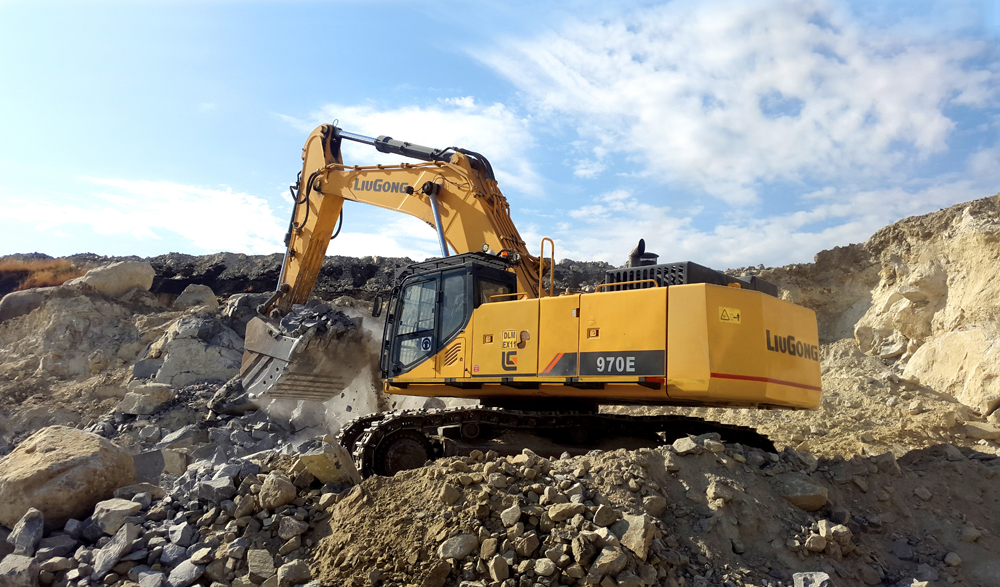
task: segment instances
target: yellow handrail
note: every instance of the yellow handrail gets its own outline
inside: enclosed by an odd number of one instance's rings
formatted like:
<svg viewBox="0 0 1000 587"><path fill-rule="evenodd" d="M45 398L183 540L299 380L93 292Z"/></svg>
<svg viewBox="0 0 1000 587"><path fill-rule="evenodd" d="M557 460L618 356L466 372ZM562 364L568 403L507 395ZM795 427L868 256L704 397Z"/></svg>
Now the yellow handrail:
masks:
<svg viewBox="0 0 1000 587"><path fill-rule="evenodd" d="M549 296L554 297L554 271L555 263L554 242L549 237L543 237L541 243L539 261L539 297L544 297L541 295L544 291L543 287L544 265L544 246L547 240L550 244L551 253L550 264L550 283Z"/></svg>
<svg viewBox="0 0 1000 587"><path fill-rule="evenodd" d="M515 292L513 293L499 294L493 295L488 298L491 303L495 298L499 298L513 296L527 296L527 292Z"/></svg>
<svg viewBox="0 0 1000 587"><path fill-rule="evenodd" d="M653 279L644 279L642 280L638 280L606 284L601 284L596 287L594 293L597 293L602 287L606 287L624 285L632 284L643 283L649 282L654 284L654 287L658 287L659 285L657 281Z"/></svg>

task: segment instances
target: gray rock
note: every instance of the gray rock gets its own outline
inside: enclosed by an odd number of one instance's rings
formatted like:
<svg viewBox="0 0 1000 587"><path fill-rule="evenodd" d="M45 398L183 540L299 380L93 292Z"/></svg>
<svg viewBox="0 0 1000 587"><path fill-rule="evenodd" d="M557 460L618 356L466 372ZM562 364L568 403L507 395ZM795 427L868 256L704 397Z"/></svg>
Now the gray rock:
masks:
<svg viewBox="0 0 1000 587"><path fill-rule="evenodd" d="M257 475L260 471L260 466L257 464L247 460L246 460L241 463L241 467L239 477L244 478L253 475Z"/></svg>
<svg viewBox="0 0 1000 587"><path fill-rule="evenodd" d="M156 374L162 366L164 362L163 359L155 358L143 359L138 361L133 365L132 372L132 379L145 380L154 378Z"/></svg>
<svg viewBox="0 0 1000 587"><path fill-rule="evenodd" d="M704 449L692 439L686 436L681 438L676 439L672 445L677 454L683 456L689 454L700 454Z"/></svg>
<svg viewBox="0 0 1000 587"><path fill-rule="evenodd" d="M601 575L616 574L622 571L628 563L628 558L619 547L605 546L598 554L591 566L590 573L596 575Z"/></svg>
<svg viewBox="0 0 1000 587"><path fill-rule="evenodd" d="M600 505L594 514L593 523L598 526L603 527L611 526L618 518L617 512L611 507L604 505Z"/></svg>
<svg viewBox="0 0 1000 587"><path fill-rule="evenodd" d="M110 569L117 564L122 555L127 553L138 536L139 528L131 523L125 523L117 532L110 542L103 547L96 553L94 563L94 578L99 581L103 579Z"/></svg>
<svg viewBox="0 0 1000 587"><path fill-rule="evenodd" d="M505 581L509 576L509 566L506 560L501 555L495 555L487 564L490 575L494 581L499 582Z"/></svg>
<svg viewBox="0 0 1000 587"><path fill-rule="evenodd" d="M915 577L917 581L934 582L939 580L940 576L939 572L933 567L927 564L923 563L918 565Z"/></svg>
<svg viewBox="0 0 1000 587"><path fill-rule="evenodd" d="M547 558L542 558L535 561L533 569L536 574L547 577L552 575L556 570L557 567L553 561Z"/></svg>
<svg viewBox="0 0 1000 587"><path fill-rule="evenodd" d="M822 572L802 572L793 574L794 587L832 587L831 577L826 573Z"/></svg>
<svg viewBox="0 0 1000 587"><path fill-rule="evenodd" d="M139 574L139 582L140 587L165 587L167 579L165 574L161 572L147 572Z"/></svg>
<svg viewBox="0 0 1000 587"><path fill-rule="evenodd" d="M557 522L563 521L571 518L586 511L586 505L575 503L564 503L562 504L556 504L548 507L547 513L552 521Z"/></svg>
<svg viewBox="0 0 1000 587"><path fill-rule="evenodd" d="M516 503L509 508L501 512L500 518L505 527L512 527L519 521L522 513L519 505Z"/></svg>
<svg viewBox="0 0 1000 587"><path fill-rule="evenodd" d="M242 463L226 463L213 469L213 479L220 479L224 478L231 479L239 475L242 469Z"/></svg>
<svg viewBox="0 0 1000 587"><path fill-rule="evenodd" d="M270 473L265 479L258 497L262 508L272 510L292 502L297 496L297 488L288 480L274 473Z"/></svg>
<svg viewBox="0 0 1000 587"><path fill-rule="evenodd" d="M125 522L125 518L137 514L142 508L141 504L124 499L115 498L99 502L95 507L93 517L94 521L105 534L112 535L116 534Z"/></svg>
<svg viewBox="0 0 1000 587"><path fill-rule="evenodd" d="M223 477L198 483L195 494L199 499L208 501L214 504L218 504L225 500L230 499L236 495L238 489L233 485L231 477Z"/></svg>
<svg viewBox="0 0 1000 587"><path fill-rule="evenodd" d="M301 560L297 560L281 566L277 573L279 586L286 587L307 583L311 578L311 572L307 563Z"/></svg>
<svg viewBox="0 0 1000 587"><path fill-rule="evenodd" d="M168 537L171 543L180 547L186 547L190 546L197 535L197 531L195 527L185 522L180 524L172 526L168 531Z"/></svg>
<svg viewBox="0 0 1000 587"><path fill-rule="evenodd" d="M81 538L91 543L95 543L101 538L105 537L105 533L101 527L92 519L88 518L81 533Z"/></svg>
<svg viewBox="0 0 1000 587"><path fill-rule="evenodd" d="M206 431L199 429L197 425L192 424L181 428L163 437L157 445L157 448L181 448L190 447L196 444L202 444L208 442L208 435Z"/></svg>
<svg viewBox="0 0 1000 587"><path fill-rule="evenodd" d="M139 550L135 550L132 552L123 556L118 560L122 561L144 561L148 558L149 550L145 549L141 549Z"/></svg>
<svg viewBox="0 0 1000 587"><path fill-rule="evenodd" d="M828 497L828 490L824 487L812 483L808 476L801 473L794 472L780 475L775 478L775 489L778 494L794 505L806 511L814 511L820 509L826 504Z"/></svg>
<svg viewBox="0 0 1000 587"><path fill-rule="evenodd" d="M646 561L648 550L653 538L654 530L651 519L646 515L637 516L629 514L625 514L622 519L611 525L610 530L621 542L624 546L637 555L641 560Z"/></svg>
<svg viewBox="0 0 1000 587"><path fill-rule="evenodd" d="M643 505L649 514L654 517L660 517L665 511L667 507L667 501L664 497L657 495L648 496L643 499Z"/></svg>
<svg viewBox="0 0 1000 587"><path fill-rule="evenodd" d="M615 578L618 587L645 587L646 583L644 583L642 579L634 574L626 570L618 574ZM706 442L716 442L710 440Z"/></svg>
<svg viewBox="0 0 1000 587"><path fill-rule="evenodd" d="M53 557L60 556L65 556L78 548L79 544L74 537L63 534L55 536L50 536L47 538L42 538L42 541L38 543L38 550L35 555L40 561L47 560Z"/></svg>
<svg viewBox="0 0 1000 587"><path fill-rule="evenodd" d="M73 538L79 538L84 528L84 524L80 521L75 519L70 519L65 523L63 531L68 535Z"/></svg>
<svg viewBox="0 0 1000 587"><path fill-rule="evenodd" d="M181 563L172 570L167 580L167 587L189 587L203 575L205 570L205 565L199 565L188 560Z"/></svg>
<svg viewBox="0 0 1000 587"><path fill-rule="evenodd" d="M37 587L40 568L38 563L32 558L20 555L10 554L0 560L0 587Z"/></svg>
<svg viewBox="0 0 1000 587"><path fill-rule="evenodd" d="M275 574L274 560L270 553L266 550L262 549L252 549L247 551L247 559L249 575L251 581L259 585L267 579Z"/></svg>
<svg viewBox="0 0 1000 587"><path fill-rule="evenodd" d="M77 562L69 558L63 557L54 557L40 564L40 570L45 572L56 573L64 570L68 570L77 566Z"/></svg>
<svg viewBox="0 0 1000 587"><path fill-rule="evenodd" d="M130 499L133 501L140 504L143 510L147 510L150 506L152 502L152 496L148 493L138 493Z"/></svg>
<svg viewBox="0 0 1000 587"><path fill-rule="evenodd" d="M162 546L162 552L160 555L159 561L163 564L169 567L175 566L187 558L186 549L174 544L167 544Z"/></svg>
<svg viewBox="0 0 1000 587"><path fill-rule="evenodd" d="M441 559L456 559L460 560L479 549L479 542L477 536L470 534L462 534L442 542L438 549L438 554Z"/></svg>
<svg viewBox="0 0 1000 587"><path fill-rule="evenodd" d="M31 508L21 517L6 540L14 547L13 554L30 557L34 556L36 550L42 538L44 529L44 515L37 509Z"/></svg>
<svg viewBox="0 0 1000 587"><path fill-rule="evenodd" d="M130 581L137 583L139 582L140 575L146 573L153 572L150 566L145 564L141 564L131 568L127 571L126 576Z"/></svg>
<svg viewBox="0 0 1000 587"><path fill-rule="evenodd" d="M241 537L234 540L226 546L226 556L240 560L246 556L247 551L251 544L249 540Z"/></svg>
<svg viewBox="0 0 1000 587"><path fill-rule="evenodd" d="M219 303L214 293L211 288L205 285L197 284L189 284L183 291L174 301L172 305L172 309L177 310L185 309L203 305L207 306L208 309L213 311L219 309Z"/></svg>
<svg viewBox="0 0 1000 587"><path fill-rule="evenodd" d="M308 530L309 526L306 522L297 520L288 516L283 516L279 524L278 533L279 537L283 540L288 540L294 537L302 534Z"/></svg>
<svg viewBox="0 0 1000 587"><path fill-rule="evenodd" d="M910 561L914 559L915 553L904 537L893 542L891 549L893 555L902 560Z"/></svg>

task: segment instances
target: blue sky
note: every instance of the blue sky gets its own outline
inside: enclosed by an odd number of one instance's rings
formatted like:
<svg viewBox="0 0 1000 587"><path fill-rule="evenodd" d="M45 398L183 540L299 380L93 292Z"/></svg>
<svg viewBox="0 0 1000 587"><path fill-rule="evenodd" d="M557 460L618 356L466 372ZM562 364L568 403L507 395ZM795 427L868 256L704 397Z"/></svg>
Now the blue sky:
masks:
<svg viewBox="0 0 1000 587"><path fill-rule="evenodd" d="M1000 9L997 2L677 1L673 2L451 3L353 2L0 2L0 252L139 254L280 251L291 203L286 189L299 169L302 142L315 125L337 119L345 130L443 147L457 144L490 157L522 235L533 250L543 235L555 238L559 257L620 262L641 236L663 261L692 260L720 268L809 261L821 249L866 240L875 230L900 218L1000 192ZM344 233L330 246L329 254L430 256L436 253L434 230L410 218L358 204L346 206ZM359 145L345 147L345 162L361 164L392 160Z"/></svg>

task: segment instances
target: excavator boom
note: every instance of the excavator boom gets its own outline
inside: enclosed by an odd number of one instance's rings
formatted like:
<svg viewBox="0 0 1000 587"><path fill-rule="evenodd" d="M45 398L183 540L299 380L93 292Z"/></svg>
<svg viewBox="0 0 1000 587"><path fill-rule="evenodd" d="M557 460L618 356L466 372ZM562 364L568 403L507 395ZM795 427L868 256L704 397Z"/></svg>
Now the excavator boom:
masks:
<svg viewBox="0 0 1000 587"><path fill-rule="evenodd" d="M457 147L435 149L382 136L374 138L347 132L332 125L321 125L309 135L302 152L303 166L296 186L292 190L295 202L285 240L286 251L278 286L273 296L260 309L263 315L283 316L309 300L339 219L342 223L344 202L354 201L408 214L425 222L437 231L444 258L451 252L490 250L502 251L512 264L519 290L532 299L537 296L543 264L529 253L510 217L508 202L499 189L490 163L483 155ZM332 349L345 349L356 342L337 339L346 334L329 330L291 337L276 320L256 319L248 328L241 374L244 386L253 397L282 397L323 401L341 392L361 370L365 361L354 359L348 369L342 360L331 359ZM395 165L349 166L344 164L340 148L344 139L369 145L379 151L419 160Z"/></svg>
<svg viewBox="0 0 1000 587"><path fill-rule="evenodd" d="M539 280L538 259L529 253L509 215L509 204L498 188L491 166L484 156L460 148L434 149L385 137L373 138L345 132L331 125L321 125L310 135L303 150L303 166L295 207L286 237L286 257L279 286L288 290L277 299L277 307L283 313L309 299L345 201L354 201L408 214L422 220L435 229L441 241L443 256L448 256L447 248L460 253L488 249L512 251L521 259L515 268L519 288L533 298L537 296ZM344 139L372 145L380 152L396 154L424 161L394 165L350 166L342 164L341 145Z"/></svg>

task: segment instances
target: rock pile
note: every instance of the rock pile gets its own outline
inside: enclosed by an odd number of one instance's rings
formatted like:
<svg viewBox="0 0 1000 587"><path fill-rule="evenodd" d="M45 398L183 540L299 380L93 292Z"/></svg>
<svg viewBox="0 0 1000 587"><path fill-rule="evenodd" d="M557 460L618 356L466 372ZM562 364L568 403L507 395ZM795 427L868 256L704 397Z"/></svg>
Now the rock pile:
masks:
<svg viewBox="0 0 1000 587"><path fill-rule="evenodd" d="M870 458L827 459L793 451L771 454L720 441L716 435L680 439L672 446L547 459L528 451L505 458L491 452L444 459L431 466L385 478L371 478L336 500L313 557L314 573L323 583L343 585L499 586L558 585L630 586L789 585L814 580L824 572L837 585L909 584L912 580L992 584L1000 541L983 527L999 494L993 481L1000 461L971 458L956 449L915 455L900 464L891 453ZM948 479L961 474L964 487L958 494Z"/></svg>
<svg viewBox="0 0 1000 587"><path fill-rule="evenodd" d="M42 500L45 490L24 489L19 498L39 502L52 516L32 507L26 511L6 538L8 550L0 563L0 584L29 587L37 584L76 587L138 583L145 586L187 587L197 582L220 585L287 587L308 582L311 573L304 557L314 540L307 533L330 516L325 510L338 494L361 480L345 450L325 437L305 443L302 455L283 456L270 450L244 459L228 457L222 448L190 465L165 488L158 482L117 487L105 498L85 510L76 518L57 518L61 510ZM7 471L24 457L16 451L0 461L0 484L8 483ZM45 448L39 441L30 441L18 449ZM45 439L61 432L46 430L39 433ZM80 497L64 487L65 499ZM44 538L44 526L55 529ZM167 474L160 479L166 483L173 477Z"/></svg>

